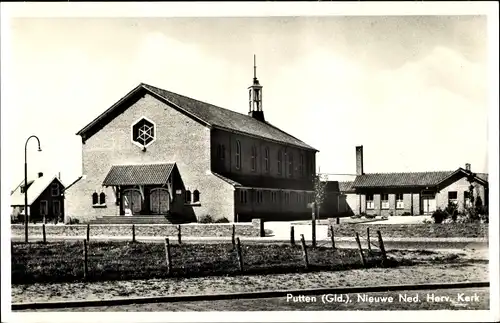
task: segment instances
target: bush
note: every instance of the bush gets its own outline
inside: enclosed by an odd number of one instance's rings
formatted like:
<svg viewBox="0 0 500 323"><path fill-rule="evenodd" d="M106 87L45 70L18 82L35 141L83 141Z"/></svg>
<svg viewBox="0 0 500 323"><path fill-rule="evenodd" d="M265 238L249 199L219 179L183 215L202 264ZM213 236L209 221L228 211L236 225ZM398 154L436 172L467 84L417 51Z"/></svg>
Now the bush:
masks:
<svg viewBox="0 0 500 323"><path fill-rule="evenodd" d="M225 218L220 218L215 221L215 223L228 223L230 222L227 218L223 217Z"/></svg>
<svg viewBox="0 0 500 323"><path fill-rule="evenodd" d="M355 214L350 217L350 218L354 219L358 219L367 214L363 213L360 213L362 214Z"/></svg>
<svg viewBox="0 0 500 323"><path fill-rule="evenodd" d="M402 213L401 216L411 216L411 213L406 211Z"/></svg>
<svg viewBox="0 0 500 323"><path fill-rule="evenodd" d="M432 214L432 218L433 218L435 223L439 224L441 223L448 217L448 213L440 209L438 209Z"/></svg>
<svg viewBox="0 0 500 323"><path fill-rule="evenodd" d="M377 215L375 214L367 214L366 213L365 218L370 219L376 218Z"/></svg>
<svg viewBox="0 0 500 323"><path fill-rule="evenodd" d="M73 218L69 217L68 224L72 225L74 224L78 224L80 223L79 219L75 218Z"/></svg>
<svg viewBox="0 0 500 323"><path fill-rule="evenodd" d="M214 220L211 215L207 214L208 215L201 216L198 221L198 223L214 223Z"/></svg>

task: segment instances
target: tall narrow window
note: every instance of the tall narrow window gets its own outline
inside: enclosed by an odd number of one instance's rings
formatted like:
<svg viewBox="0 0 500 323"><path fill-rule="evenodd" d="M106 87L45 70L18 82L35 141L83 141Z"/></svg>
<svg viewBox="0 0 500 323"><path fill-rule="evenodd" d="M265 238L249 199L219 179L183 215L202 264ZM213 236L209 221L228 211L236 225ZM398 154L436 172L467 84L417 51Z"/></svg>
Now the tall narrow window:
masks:
<svg viewBox="0 0 500 323"><path fill-rule="evenodd" d="M366 194L366 209L374 209L374 203L373 194Z"/></svg>
<svg viewBox="0 0 500 323"><path fill-rule="evenodd" d="M236 143L236 169L240 169L241 167L241 145L240 141L237 140Z"/></svg>
<svg viewBox="0 0 500 323"><path fill-rule="evenodd" d="M193 193L193 203L199 203L200 199L200 194L198 190L195 190Z"/></svg>
<svg viewBox="0 0 500 323"><path fill-rule="evenodd" d="M102 205L106 204L106 196L104 192L101 192L99 195L99 204L103 204Z"/></svg>
<svg viewBox="0 0 500 323"><path fill-rule="evenodd" d="M57 183L52 183L51 186L51 193L52 197L56 197L60 195L59 184Z"/></svg>
<svg viewBox="0 0 500 323"><path fill-rule="evenodd" d="M97 192L94 192L92 195L92 204L94 204L94 205L99 203L98 199L99 197Z"/></svg>
<svg viewBox="0 0 500 323"><path fill-rule="evenodd" d="M397 195L396 193L396 208L399 209L404 209L404 204L403 195L402 193L398 193Z"/></svg>
<svg viewBox="0 0 500 323"><path fill-rule="evenodd" d="M302 154L300 154L300 158L299 169L300 176L304 176L304 155Z"/></svg>
<svg viewBox="0 0 500 323"><path fill-rule="evenodd" d="M288 177L293 177L294 170L293 165L293 155L291 152L288 159L288 164L289 168L288 173Z"/></svg>
<svg viewBox="0 0 500 323"><path fill-rule="evenodd" d="M57 217L58 216L62 213L61 212L60 201L56 200L55 200L51 203L53 203L53 215Z"/></svg>
<svg viewBox="0 0 500 323"><path fill-rule="evenodd" d="M252 146L251 155L251 167L252 171L256 171L257 167L257 150L256 146Z"/></svg>
<svg viewBox="0 0 500 323"><path fill-rule="evenodd" d="M186 190L185 193L185 203L187 204L191 203L191 192L190 190Z"/></svg>
<svg viewBox="0 0 500 323"><path fill-rule="evenodd" d="M471 207L472 205L470 197L470 192L468 191L464 191L464 203L465 207Z"/></svg>
<svg viewBox="0 0 500 323"><path fill-rule="evenodd" d="M265 149L264 156L264 160L265 172L269 172L269 149L267 146Z"/></svg>
<svg viewBox="0 0 500 323"><path fill-rule="evenodd" d="M283 155L281 150L278 151L277 160L277 172L280 176L282 173L282 163Z"/></svg>
<svg viewBox="0 0 500 323"><path fill-rule="evenodd" d="M287 166L287 153L285 150L284 155L283 162L284 166L283 164L284 168L284 175L286 178Z"/></svg>
<svg viewBox="0 0 500 323"><path fill-rule="evenodd" d="M458 204L457 193L456 191L449 191L448 193L448 197L449 203Z"/></svg>
<svg viewBox="0 0 500 323"><path fill-rule="evenodd" d="M225 158L225 146L221 144L220 143L217 147L217 158L221 160L224 160Z"/></svg>
<svg viewBox="0 0 500 323"><path fill-rule="evenodd" d="M384 194L386 193L382 194L381 195L381 208L384 209L389 209L389 201L388 194Z"/></svg>
<svg viewBox="0 0 500 323"><path fill-rule="evenodd" d="M47 215L48 213L48 201L46 200L41 200L40 203L40 215Z"/></svg>

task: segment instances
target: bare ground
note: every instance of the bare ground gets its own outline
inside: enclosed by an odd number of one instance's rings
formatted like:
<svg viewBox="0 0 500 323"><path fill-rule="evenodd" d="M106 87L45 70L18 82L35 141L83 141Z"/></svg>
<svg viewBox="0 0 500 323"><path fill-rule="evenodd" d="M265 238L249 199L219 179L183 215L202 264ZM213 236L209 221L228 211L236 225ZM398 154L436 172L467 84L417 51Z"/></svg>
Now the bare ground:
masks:
<svg viewBox="0 0 500 323"><path fill-rule="evenodd" d="M108 299L119 297L139 297L225 293L248 292L266 290L287 290L336 287L383 285L479 281L489 281L488 260L487 250L463 250L459 252L451 251L389 251L390 256L400 259L412 259L417 265L390 268L359 269L346 271L303 273L223 277L207 277L183 279L158 279L102 282L94 283L62 283L19 285L12 285L12 303L72 300Z"/></svg>

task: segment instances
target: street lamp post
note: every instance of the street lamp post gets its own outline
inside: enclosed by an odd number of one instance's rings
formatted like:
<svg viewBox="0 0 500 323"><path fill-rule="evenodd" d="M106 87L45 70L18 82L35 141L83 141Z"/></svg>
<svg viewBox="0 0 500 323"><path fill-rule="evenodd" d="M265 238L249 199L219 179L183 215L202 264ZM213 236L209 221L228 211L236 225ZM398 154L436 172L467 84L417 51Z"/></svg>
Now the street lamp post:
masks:
<svg viewBox="0 0 500 323"><path fill-rule="evenodd" d="M27 184L27 145L29 141L31 138L35 138L37 140L38 144L38 151L41 151L40 142L39 138L37 136L33 135L27 138L25 145L25 154L24 175L24 196L25 204L24 208L25 218L25 242L28 243L28 222L29 224L28 215L28 205Z"/></svg>

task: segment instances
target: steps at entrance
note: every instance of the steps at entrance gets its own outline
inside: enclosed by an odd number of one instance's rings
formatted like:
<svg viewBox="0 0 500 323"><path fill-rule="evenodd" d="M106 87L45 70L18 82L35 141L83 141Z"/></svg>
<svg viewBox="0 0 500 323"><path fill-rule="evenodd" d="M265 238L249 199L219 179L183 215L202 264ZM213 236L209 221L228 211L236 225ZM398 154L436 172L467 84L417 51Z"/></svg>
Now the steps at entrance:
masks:
<svg viewBox="0 0 500 323"><path fill-rule="evenodd" d="M139 216L106 216L99 218L90 221L90 224L167 224L172 223L168 219L163 216L146 216L143 215Z"/></svg>

